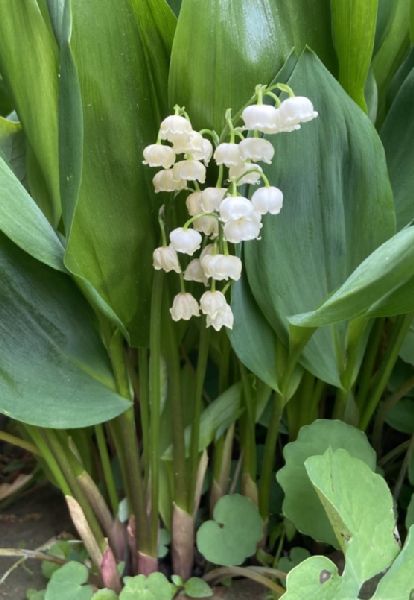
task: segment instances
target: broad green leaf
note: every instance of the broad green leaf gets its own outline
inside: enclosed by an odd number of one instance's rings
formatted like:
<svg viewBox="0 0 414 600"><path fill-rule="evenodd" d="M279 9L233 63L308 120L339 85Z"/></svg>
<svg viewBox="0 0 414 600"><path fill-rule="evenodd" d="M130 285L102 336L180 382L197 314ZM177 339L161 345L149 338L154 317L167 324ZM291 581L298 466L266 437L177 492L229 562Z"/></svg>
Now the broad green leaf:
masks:
<svg viewBox="0 0 414 600"><path fill-rule="evenodd" d="M55 232L42 212L1 157L0 158L0 230L20 247L35 258L55 269L65 271L63 260L64 249Z"/></svg>
<svg viewBox="0 0 414 600"><path fill-rule="evenodd" d="M13 104L6 86L4 81L0 73L0 114L5 116L9 114L13 109Z"/></svg>
<svg viewBox="0 0 414 600"><path fill-rule="evenodd" d="M205 598L213 596L213 592L210 586L202 579L198 577L192 577L186 581L184 585L184 592L188 597L193 598Z"/></svg>
<svg viewBox="0 0 414 600"><path fill-rule="evenodd" d="M167 110L165 102L169 53L175 18L164 0L119 0L115 11L112 0L72 0L72 29L70 46L80 85L83 126L83 152L82 175L76 206L65 209L65 214L72 214L65 263L71 272L88 280L128 329L132 343L145 345L147 341L152 274L151 255L158 238L157 212L159 203L155 198L151 181L153 174L150 169L142 164L142 149L155 140L160 120ZM72 119L74 113L66 106Z"/></svg>
<svg viewBox="0 0 414 600"><path fill-rule="evenodd" d="M247 243L244 248L248 280L254 296L268 322L287 343L287 316L317 307L340 285L359 263L394 231L394 211L382 145L370 120L355 104L312 52L306 50L300 57L289 82L296 94L309 96L320 116L312 122L303 124L301 130L269 138L275 147L277 160L265 171L271 182L282 190L285 198L283 210L279 216L264 216L261 240ZM316 376L335 385L339 385L341 357L345 354L345 326L318 330L303 351L302 364Z"/></svg>
<svg viewBox="0 0 414 600"><path fill-rule="evenodd" d="M0 382L0 412L26 423L43 427L66 428L79 428L105 421L118 415L128 408L130 403L113 392L114 383L105 351L93 326L93 315L84 299L71 280L65 275L49 268L30 257L2 235L0 239L0 323L2 331Z"/></svg>
<svg viewBox="0 0 414 600"><path fill-rule="evenodd" d="M329 448L322 456L312 456L305 461L305 468L323 506L346 558L345 569L343 574L344 588L358 594L363 583L387 568L399 552L399 545L394 536L395 523L393 499L385 481L381 476L376 474L362 461L349 454L346 450Z"/></svg>
<svg viewBox="0 0 414 600"><path fill-rule="evenodd" d="M289 572L286 582L286 593L281 596L281 600L304 600L305 598L321 600L333 600L341 585L341 579L339 575L337 566L325 556L314 556L309 558Z"/></svg>
<svg viewBox="0 0 414 600"><path fill-rule="evenodd" d="M341 286L317 309L308 313L298 314L288 319L292 326L312 328L364 316L391 316L408 313L414 310L414 226L402 230L378 248L362 262Z"/></svg>
<svg viewBox="0 0 414 600"><path fill-rule="evenodd" d="M14 121L0 117L0 158L6 163L21 182L25 179L25 137L19 122Z"/></svg>
<svg viewBox="0 0 414 600"><path fill-rule="evenodd" d="M88 579L88 570L84 565L76 562L69 562L56 571L53 575L46 589L45 600L91 600L93 593L92 586L85 585Z"/></svg>
<svg viewBox="0 0 414 600"><path fill-rule="evenodd" d="M361 108L367 112L367 107L365 99L365 86L371 61L374 44L378 4L378 0L331 0L333 38L339 66L339 81L352 98L358 103Z"/></svg>
<svg viewBox="0 0 414 600"><path fill-rule="evenodd" d="M148 576L140 575L133 577L125 577L124 580L125 586L121 592L118 600L172 600L176 592L176 589L174 585L168 582L167 578L162 573L156 572Z"/></svg>
<svg viewBox="0 0 414 600"><path fill-rule="evenodd" d="M339 448L346 449L352 456L365 462L371 470L375 470L376 456L364 433L340 421L334 420L317 420L311 425L302 427L297 440L286 445L284 451L285 465L277 474L277 479L286 494L283 504L283 514L303 533L312 537L317 540L338 546L334 533L313 487L306 472L304 464L308 457L322 454L329 448L335 450Z"/></svg>
<svg viewBox="0 0 414 600"><path fill-rule="evenodd" d="M235 113L249 100L257 83L269 83L284 64L293 46L299 53L307 43L333 68L335 62L331 36L329 0L245 0L241 3L230 0L183 0L174 40L169 83L170 104L177 103L186 107L196 128L213 127L220 133L224 124L224 111L231 107Z"/></svg>
<svg viewBox="0 0 414 600"><path fill-rule="evenodd" d="M405 525L407 529L407 530L412 526L414 525L414 492L409 503L407 510Z"/></svg>
<svg viewBox="0 0 414 600"><path fill-rule="evenodd" d="M196 540L198 550L206 559L214 564L228 566L241 565L247 558L255 553L257 545L263 535L263 524L257 507L249 498L236 494L221 497L215 506L213 513L213 520L204 522L198 530Z"/></svg>
<svg viewBox="0 0 414 600"><path fill-rule="evenodd" d="M386 414L386 423L394 429L403 433L414 434L414 399L409 397L404 397Z"/></svg>
<svg viewBox="0 0 414 600"><path fill-rule="evenodd" d="M412 142L414 134L414 108L412 99L414 95L414 68L412 68L395 97L381 130L381 137L384 145L392 188L393 188L398 228L402 228L414 219L414 171L412 167L414 159L414 150Z"/></svg>
<svg viewBox="0 0 414 600"><path fill-rule="evenodd" d="M411 600L414 596L414 580L413 576L414 550L414 527L411 526L407 539L401 552L385 575L379 583L375 593L370 600Z"/></svg>
<svg viewBox="0 0 414 600"><path fill-rule="evenodd" d="M56 44L50 29L44 19L35 0L19 0L11 3L7 0L0 0L0 71L12 95L14 107L17 112L46 188L47 193L41 196L33 195L53 225L58 225L61 213L59 187L57 104L58 68L56 58Z"/></svg>

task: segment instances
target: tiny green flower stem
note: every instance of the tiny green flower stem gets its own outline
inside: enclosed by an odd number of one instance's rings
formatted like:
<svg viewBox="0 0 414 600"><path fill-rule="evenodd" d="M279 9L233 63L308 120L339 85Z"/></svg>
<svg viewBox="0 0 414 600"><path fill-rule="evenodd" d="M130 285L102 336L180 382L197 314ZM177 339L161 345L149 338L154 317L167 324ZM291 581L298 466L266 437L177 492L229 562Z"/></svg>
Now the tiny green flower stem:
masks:
<svg viewBox="0 0 414 600"><path fill-rule="evenodd" d="M360 428L365 431L374 413L385 390L393 368L398 358L399 352L408 330L414 318L414 314L410 313L396 318L388 348L383 360L379 368L379 376L373 388L365 405L361 407Z"/></svg>
<svg viewBox="0 0 414 600"><path fill-rule="evenodd" d="M4 431L0 431L0 441L2 441L20 448L25 450L35 455L35 456L40 454L39 450L37 449L35 445L27 441L17 437Z"/></svg>
<svg viewBox="0 0 414 600"><path fill-rule="evenodd" d="M189 476L188 502L187 507L189 513L193 513L197 480L197 476L200 452L199 451L200 421L202 409L202 398L206 371L207 367L209 346L209 336L210 330L206 327L203 319L200 329L200 334L198 352L198 359L195 377L195 386L193 416L190 443Z"/></svg>
<svg viewBox="0 0 414 600"><path fill-rule="evenodd" d="M100 459L104 478L108 496L113 513L116 515L118 510L119 502L115 483L110 459L103 426L104 425L100 424L95 426L95 432Z"/></svg>
<svg viewBox="0 0 414 600"><path fill-rule="evenodd" d="M37 427L28 425L24 425L25 429L26 430L36 446L42 458L45 462L57 485L65 496L72 494L68 483L62 471L49 447L43 438L42 434L43 430Z"/></svg>
<svg viewBox="0 0 414 600"><path fill-rule="evenodd" d="M216 212L202 212L193 216L185 222L183 227L184 229L188 229L191 224L196 220L202 217L207 216L213 216L217 218L218 219L219 218Z"/></svg>
<svg viewBox="0 0 414 600"><path fill-rule="evenodd" d="M266 438L262 467L261 477L259 481L259 507L262 518L266 521L268 519L270 511L270 493L277 442L279 431L280 422L285 402L281 394L276 393L272 404L272 411L268 430Z"/></svg>
<svg viewBox="0 0 414 600"><path fill-rule="evenodd" d="M278 89L283 92L287 93L290 97L294 97L295 95L292 89L289 85L281 83L276 83L268 88L268 91L272 91L274 89Z"/></svg>
<svg viewBox="0 0 414 600"><path fill-rule="evenodd" d="M216 131L208 129L203 129L198 132L202 135L206 134L210 136L215 146L219 145L219 137Z"/></svg>
<svg viewBox="0 0 414 600"><path fill-rule="evenodd" d="M266 187L270 187L270 182L266 175L261 171L258 169L253 168L247 171L237 178L236 183L236 185L239 185L239 182L242 178L251 173L257 173L261 176L260 177L264 182Z"/></svg>
<svg viewBox="0 0 414 600"><path fill-rule="evenodd" d="M274 100L277 107L279 107L281 103L281 102L278 96L269 90L270 91L266 91L265 94L266 95L270 97Z"/></svg>
<svg viewBox="0 0 414 600"><path fill-rule="evenodd" d="M219 171L218 178L216 183L216 187L219 188L221 188L223 184L224 169L224 165L220 163L219 167Z"/></svg>

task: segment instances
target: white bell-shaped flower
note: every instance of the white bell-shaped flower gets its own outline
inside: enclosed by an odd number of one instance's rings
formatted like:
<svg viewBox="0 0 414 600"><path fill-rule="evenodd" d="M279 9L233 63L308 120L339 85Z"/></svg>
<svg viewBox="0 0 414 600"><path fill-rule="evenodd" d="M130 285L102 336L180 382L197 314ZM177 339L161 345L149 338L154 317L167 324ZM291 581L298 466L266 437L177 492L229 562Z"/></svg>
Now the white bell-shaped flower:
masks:
<svg viewBox="0 0 414 600"><path fill-rule="evenodd" d="M301 126L298 122L285 119L280 109L277 109L274 120L273 125L273 129L268 133L273 134L287 132L291 132L296 130L300 130Z"/></svg>
<svg viewBox="0 0 414 600"><path fill-rule="evenodd" d="M240 149L239 144L231 143L223 143L218 145L214 153L214 158L218 166L222 164L228 167L239 164L241 160Z"/></svg>
<svg viewBox="0 0 414 600"><path fill-rule="evenodd" d="M177 273L181 273L181 268L179 262L178 256L176 250L170 245L168 246L162 246L155 249L153 253L153 266L155 270L162 270L166 272L174 271Z"/></svg>
<svg viewBox="0 0 414 600"><path fill-rule="evenodd" d="M174 321L185 320L190 320L194 315L195 317L199 316L199 305L196 299L189 293L182 292L176 295L173 301L173 305L170 309L171 316Z"/></svg>
<svg viewBox="0 0 414 600"><path fill-rule="evenodd" d="M192 131L190 134L177 137L173 145L174 152L177 154L182 154L191 155L191 158L195 160L202 160L207 165L211 158L213 151L213 147L210 141L202 136L199 132Z"/></svg>
<svg viewBox="0 0 414 600"><path fill-rule="evenodd" d="M249 185L253 185L257 184L260 180L263 172L262 168L258 165L253 163L247 162L242 162L238 164L229 168L229 178L231 179L235 178L237 181L237 185L239 186L247 184Z"/></svg>
<svg viewBox="0 0 414 600"><path fill-rule="evenodd" d="M310 121L318 116L318 112L315 111L312 103L308 97L294 96L283 101L279 109L281 121L288 125L293 125Z"/></svg>
<svg viewBox="0 0 414 600"><path fill-rule="evenodd" d="M199 161L195 160L182 160L184 161L179 161L174 165L173 170L174 175L175 179L187 181L198 181L204 184L206 175L206 168L204 164Z"/></svg>
<svg viewBox="0 0 414 600"><path fill-rule="evenodd" d="M280 213L283 205L283 194L281 190L273 186L266 187L262 187L255 191L251 198L252 205L256 211L263 215L269 213L274 215Z"/></svg>
<svg viewBox="0 0 414 600"><path fill-rule="evenodd" d="M213 254L215 254L217 251L215 242L210 244L206 245L203 249L200 254L200 260L205 256Z"/></svg>
<svg viewBox="0 0 414 600"><path fill-rule="evenodd" d="M192 217L203 212L201 205L202 191L196 191L190 194L189 194L186 200L186 204L188 212Z"/></svg>
<svg viewBox="0 0 414 600"><path fill-rule="evenodd" d="M217 254L215 255L206 255L201 260L201 265L206 277L219 281L231 279L235 281L240 279L242 267L242 262L238 256Z"/></svg>
<svg viewBox="0 0 414 600"><path fill-rule="evenodd" d="M232 329L234 324L234 317L230 305L226 304L213 316L207 315L206 319L206 323L207 327L213 327L216 331L220 331L223 327L227 327L228 329Z"/></svg>
<svg viewBox="0 0 414 600"><path fill-rule="evenodd" d="M160 144L152 144L144 148L143 153L144 160L143 163L151 167L163 167L164 169L168 169L174 164L175 160L175 153L173 149L169 146Z"/></svg>
<svg viewBox="0 0 414 600"><path fill-rule="evenodd" d="M199 249L202 241L202 237L199 232L192 229L188 229L183 227L179 227L170 232L170 241L173 248L178 252L190 255L193 255L195 251Z"/></svg>
<svg viewBox="0 0 414 600"><path fill-rule="evenodd" d="M213 317L227 304L226 298L222 292L217 290L213 291L207 290L209 291L204 292L200 299L200 307L203 314Z"/></svg>
<svg viewBox="0 0 414 600"><path fill-rule="evenodd" d="M186 183L182 180L178 180L174 176L173 169L169 169L165 170L162 170L155 174L152 181L153 181L154 188L156 193L163 192L169 192L180 191L186 187Z"/></svg>
<svg viewBox="0 0 414 600"><path fill-rule="evenodd" d="M260 138L255 138L247 138L240 142L240 151L243 161L261 161L270 165L275 152L271 143L267 140Z"/></svg>
<svg viewBox="0 0 414 600"><path fill-rule="evenodd" d="M193 131L190 121L186 118L180 115L169 115L162 121L160 126L159 135L160 139L164 139L173 142L179 138L184 135L189 134Z"/></svg>
<svg viewBox="0 0 414 600"><path fill-rule="evenodd" d="M215 216L209 215L204 215L206 216L201 216L197 218L193 221L193 227L198 231L210 237L214 238L218 236L219 232L219 225L218 220Z"/></svg>
<svg viewBox="0 0 414 600"><path fill-rule="evenodd" d="M238 219L229 221L224 225L223 232L226 240L232 243L240 243L240 242L253 240L259 238L262 225L260 218L260 213L255 212L249 216L243 216Z"/></svg>
<svg viewBox="0 0 414 600"><path fill-rule="evenodd" d="M259 105L250 105L244 109L241 116L245 124L246 129L251 130L256 130L263 133L272 133L273 123L277 109L273 106L263 104Z"/></svg>
<svg viewBox="0 0 414 600"><path fill-rule="evenodd" d="M224 197L227 192L227 188L208 187L203 190L200 200L200 204L202 211L207 212L213 212L218 210L220 204Z"/></svg>
<svg viewBox="0 0 414 600"><path fill-rule="evenodd" d="M184 279L188 281L192 281L202 283L206 286L208 281L201 264L200 259L192 259L187 266L184 272Z"/></svg>
<svg viewBox="0 0 414 600"><path fill-rule="evenodd" d="M220 203L219 210L220 218L224 223L244 217L248 217L254 214L255 210L251 202L247 198L240 196L229 196Z"/></svg>

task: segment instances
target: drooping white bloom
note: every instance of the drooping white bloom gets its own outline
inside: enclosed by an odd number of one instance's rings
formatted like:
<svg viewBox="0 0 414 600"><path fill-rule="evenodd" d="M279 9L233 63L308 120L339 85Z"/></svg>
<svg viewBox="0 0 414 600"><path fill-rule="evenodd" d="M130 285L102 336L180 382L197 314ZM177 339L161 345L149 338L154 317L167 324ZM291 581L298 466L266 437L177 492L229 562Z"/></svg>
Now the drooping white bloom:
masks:
<svg viewBox="0 0 414 600"><path fill-rule="evenodd" d="M206 286L208 281L201 264L200 259L192 259L189 263L184 272L184 279L188 281L193 281L202 283Z"/></svg>
<svg viewBox="0 0 414 600"><path fill-rule="evenodd" d="M236 184L240 186L246 184L253 185L257 184L260 180L263 172L262 168L258 165L253 163L247 162L242 162L229 168L229 179L235 178L238 180Z"/></svg>
<svg viewBox="0 0 414 600"><path fill-rule="evenodd" d="M173 305L170 309L171 316L174 321L185 320L189 320L193 316L199 316L199 305L196 299L189 293L182 292L176 295L173 301Z"/></svg>
<svg viewBox="0 0 414 600"><path fill-rule="evenodd" d="M219 232L219 227L218 220L215 216L209 215L204 215L206 216L201 216L197 218L193 221L193 227L198 231L210 237L214 238L218 236Z"/></svg>
<svg viewBox="0 0 414 600"><path fill-rule="evenodd" d="M153 253L153 266L155 270L162 270L166 272L174 271L177 273L181 273L181 268L179 262L178 256L176 250L170 245L168 246L162 246L155 249Z"/></svg>
<svg viewBox="0 0 414 600"><path fill-rule="evenodd" d="M143 155L144 159L143 163L151 167L163 167L164 169L168 169L174 164L175 160L175 155L174 151L170 146L159 144L152 144L144 148Z"/></svg>
<svg viewBox="0 0 414 600"><path fill-rule="evenodd" d="M166 170L162 170L156 173L152 180L156 193L163 192L172 192L182 190L186 185L185 181L181 180L177 180L174 176L173 169L168 169Z"/></svg>
<svg viewBox="0 0 414 600"><path fill-rule="evenodd" d="M241 160L240 149L239 144L231 143L223 143L218 145L214 153L214 158L218 166L222 164L228 167L239 164Z"/></svg>
<svg viewBox="0 0 414 600"><path fill-rule="evenodd" d="M318 116L318 112L315 111L312 103L308 97L295 96L286 99L282 103L279 110L281 119L286 125L290 125L308 122L312 120Z"/></svg>
<svg viewBox="0 0 414 600"><path fill-rule="evenodd" d="M200 299L200 307L203 314L213 317L225 306L227 305L226 299L223 293L219 291L209 291L204 292Z"/></svg>
<svg viewBox="0 0 414 600"><path fill-rule="evenodd" d="M177 137L174 142L173 146L175 154L182 154L191 155L191 158L195 160L202 160L207 165L211 158L213 151L213 147L210 141L202 136L199 132L192 131L190 134Z"/></svg>
<svg viewBox="0 0 414 600"><path fill-rule="evenodd" d="M260 213L255 212L249 216L243 216L238 219L229 221L224 225L223 232L226 240L232 243L239 243L244 241L248 241L259 238L262 225L260 218Z"/></svg>
<svg viewBox="0 0 414 600"><path fill-rule="evenodd" d="M161 139L165 139L173 143L176 139L185 134L190 134L193 130L190 121L186 118L182 116L178 115L168 115L161 123L159 132L159 136Z"/></svg>
<svg viewBox="0 0 414 600"><path fill-rule="evenodd" d="M200 261L204 256L208 255L215 254L217 250L215 242L210 244L206 245L200 254Z"/></svg>
<svg viewBox="0 0 414 600"><path fill-rule="evenodd" d="M212 212L218 210L219 206L225 195L228 189L225 188L209 187L204 189L202 193L201 192L200 205L202 211L207 212Z"/></svg>
<svg viewBox="0 0 414 600"><path fill-rule="evenodd" d="M206 175L206 166L199 161L195 160L184 160L176 163L173 168L173 171L175 179L189 181L198 181L204 184Z"/></svg>
<svg viewBox="0 0 414 600"><path fill-rule="evenodd" d="M261 214L279 214L283 205L283 194L281 190L273 186L269 186L260 188L253 193L251 200L252 204L257 211Z"/></svg>
<svg viewBox="0 0 414 600"><path fill-rule="evenodd" d="M223 326L232 329L234 324L234 316L232 312L231 307L227 304L213 316L207 315L206 319L206 323L207 327L213 327L217 331L221 330Z"/></svg>
<svg viewBox="0 0 414 600"><path fill-rule="evenodd" d="M187 209L190 216L194 216L203 212L201 205L202 191L197 191L192 193L187 197L186 202Z"/></svg>
<svg viewBox="0 0 414 600"><path fill-rule="evenodd" d="M265 133L272 133L273 123L277 109L273 106L261 104L251 105L244 109L241 115L247 130L256 130Z"/></svg>
<svg viewBox="0 0 414 600"><path fill-rule="evenodd" d="M224 223L244 217L248 217L254 214L255 210L251 202L247 198L240 196L229 196L222 201L219 207L220 218Z"/></svg>
<svg viewBox="0 0 414 600"><path fill-rule="evenodd" d="M271 143L267 140L260 138L246 138L240 142L240 152L243 160L246 161L250 160L255 161L260 161L271 164L275 152Z"/></svg>
<svg viewBox="0 0 414 600"><path fill-rule="evenodd" d="M171 244L176 251L190 255L193 255L196 250L201 246L202 238L199 232L192 229L187 229L183 227L179 227L170 232L170 240Z"/></svg>
<svg viewBox="0 0 414 600"><path fill-rule="evenodd" d="M241 259L236 256L230 255L215 254L217 255L206 255L201 260L201 265L207 278L212 278L215 280L219 281L231 279L235 281L240 279L242 267Z"/></svg>
<svg viewBox="0 0 414 600"><path fill-rule="evenodd" d="M297 130L301 128L301 126L298 122L294 122L286 120L283 116L280 109L277 109L273 123L273 129L268 133L274 134L286 132L291 132Z"/></svg>

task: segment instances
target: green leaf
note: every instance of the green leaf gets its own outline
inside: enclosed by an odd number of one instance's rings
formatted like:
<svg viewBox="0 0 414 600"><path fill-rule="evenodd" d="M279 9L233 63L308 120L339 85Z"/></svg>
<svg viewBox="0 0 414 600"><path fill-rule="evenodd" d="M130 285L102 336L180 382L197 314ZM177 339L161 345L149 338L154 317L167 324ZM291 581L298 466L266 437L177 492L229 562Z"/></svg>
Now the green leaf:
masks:
<svg viewBox="0 0 414 600"><path fill-rule="evenodd" d="M394 194L398 229L402 228L414 218L414 204L413 200L414 190L414 175L412 167L414 159L414 150L412 142L414 134L414 108L412 100L414 93L414 67L409 73L398 92L391 106L381 130L381 136L385 149L390 178Z"/></svg>
<svg viewBox="0 0 414 600"><path fill-rule="evenodd" d="M99 590L93 595L91 600L118 600L118 595L113 591L109 589L103 589Z"/></svg>
<svg viewBox="0 0 414 600"><path fill-rule="evenodd" d="M258 543L263 535L263 524L257 507L249 498L236 494L221 497L213 511L213 520L203 523L198 530L196 540L198 550L206 559L214 564L228 566L240 565L250 556L254 554Z"/></svg>
<svg viewBox="0 0 414 600"><path fill-rule="evenodd" d="M45 600L91 600L93 593L92 588L88 585L84 585L88 579L88 569L83 565L76 562L69 562L54 573L46 589Z"/></svg>
<svg viewBox="0 0 414 600"><path fill-rule="evenodd" d="M170 49L174 26L174 16L164 0L119 0L115 11L112 0L72 0L73 23L70 47L79 82L82 107L83 149L82 176L75 206L65 207L66 221L69 236L65 262L71 272L88 280L128 329L132 344L147 344L152 275L151 255L158 238L157 213L159 202L155 197L151 181L153 174L142 162L142 150L146 145L155 141L160 120L167 110L165 99ZM79 130L79 113L74 96L72 105L68 101L63 118L75 119ZM69 155L76 160L75 139ZM69 190L72 202L76 190ZM78 165L73 163L73 172L77 173ZM73 214L69 229L67 219ZM70 142L66 129L66 141Z"/></svg>
<svg viewBox="0 0 414 600"><path fill-rule="evenodd" d="M309 558L289 572L286 582L287 592L281 596L281 600L304 600L305 598L321 600L333 600L337 591L340 589L341 581L336 565L330 560L323 556L314 556ZM341 600L347 600L345 597Z"/></svg>
<svg viewBox="0 0 414 600"><path fill-rule="evenodd" d="M159 558L163 558L168 554L169 550L169 545L171 542L171 536L168 530L166 529L161 529L159 530L158 539L158 556Z"/></svg>
<svg viewBox="0 0 414 600"><path fill-rule="evenodd" d="M414 226L402 230L378 248L362 262L341 286L317 309L308 313L298 314L288 319L292 326L304 328L313 328L341 321L350 320L359 317L392 316L408 313L414 310Z"/></svg>
<svg viewBox="0 0 414 600"><path fill-rule="evenodd" d="M412 567L414 560L414 527L411 527L407 539L401 552L385 575L379 583L376 591L371 600L412 600L414 597L414 584Z"/></svg>
<svg viewBox="0 0 414 600"><path fill-rule="evenodd" d="M294 46L298 53L308 44L334 69L335 60L332 45L329 0L268 0L235 2L231 0L183 0L173 46L169 84L170 104L176 103L186 106L195 128L211 127L220 132L224 124L224 111L231 107L235 113L249 100L257 83L269 83L284 64Z"/></svg>
<svg viewBox="0 0 414 600"><path fill-rule="evenodd" d="M191 598L205 598L213 596L213 592L210 586L203 579L196 577L192 577L185 582L184 586L184 590L185 594Z"/></svg>
<svg viewBox="0 0 414 600"><path fill-rule="evenodd" d="M365 88L373 50L376 27L378 0L331 0L332 22L332 29L335 48L338 57L339 69L339 81L352 98L358 103L361 108L367 112L367 107L365 99Z"/></svg>
<svg viewBox="0 0 414 600"><path fill-rule="evenodd" d="M26 174L25 165L25 137L20 122L14 121L0 117L0 158L3 159L19 180L19 181L23 183Z"/></svg>
<svg viewBox="0 0 414 600"><path fill-rule="evenodd" d="M279 559L276 567L286 573L290 572L291 570L302 562L309 558L310 554L308 550L304 548L300 547L294 547L289 551L289 556L285 556Z"/></svg>
<svg viewBox="0 0 414 600"><path fill-rule="evenodd" d="M385 421L389 425L394 429L403 433L414 434L414 399L407 397L402 399L388 411Z"/></svg>
<svg viewBox="0 0 414 600"><path fill-rule="evenodd" d="M414 526L414 492L409 503L407 510L405 524L407 531L413 524Z"/></svg>
<svg viewBox="0 0 414 600"><path fill-rule="evenodd" d="M394 536L395 522L392 496L384 479L375 473L362 461L349 454L346 450L340 448L335 451L330 448L321 456L312 456L305 461L306 471L326 512L339 543L346 556L345 569L343 575L344 589L357 595L363 583L387 568L398 553L400 547Z"/></svg>
<svg viewBox="0 0 414 600"><path fill-rule="evenodd" d="M277 474L277 479L286 494L283 504L283 514L303 533L310 536L319 541L325 542L337 547L338 543L328 519L308 476L304 465L307 458L316 455L322 454L329 448L335 450L339 448L346 449L352 456L365 462L372 471L376 468L376 454L369 444L365 434L357 429L337 420L317 420L310 425L301 428L297 440L286 445L284 449L285 466Z"/></svg>
<svg viewBox="0 0 414 600"><path fill-rule="evenodd" d="M349 97L312 52L306 50L300 57L289 82L296 94L309 96L320 116L312 122L303 124L301 130L286 134L280 134L270 138L275 148L277 159L266 171L271 183L282 190L285 198L283 210L279 216L264 216L261 241L248 242L244 248L248 280L255 299L267 320L287 345L288 316L320 305L346 278L362 260L394 232L394 211L382 145L371 122ZM338 326L317 331L303 352L302 364L317 377L338 386L342 367L341 357L345 354L346 327Z"/></svg>
<svg viewBox="0 0 414 600"><path fill-rule="evenodd" d="M55 269L64 271L63 258L64 249L55 232L42 212L4 161L0 157L0 230L20 247L35 258Z"/></svg>
<svg viewBox="0 0 414 600"><path fill-rule="evenodd" d="M118 600L172 600L176 592L175 586L169 582L165 576L162 573L156 572L148 576L140 575L133 577L125 577L124 580L125 586L121 592Z"/></svg>
<svg viewBox="0 0 414 600"><path fill-rule="evenodd" d="M72 281L65 275L49 268L24 253L4 236L0 236L0 321L2 333L0 381L0 411L19 421L43 427L66 428L78 428L105 421L118 415L128 408L129 403L113 391L114 383L107 356L93 325L93 315L84 299Z"/></svg>
<svg viewBox="0 0 414 600"><path fill-rule="evenodd" d="M400 350L400 356L404 362L408 363L414 366L414 325L412 325L408 331L405 338Z"/></svg>
<svg viewBox="0 0 414 600"><path fill-rule="evenodd" d="M13 104L18 114L45 187L46 192L43 196L33 195L52 224L57 225L61 214L59 187L57 108L58 71L55 40L51 31L44 19L35 0L29 0L12 4L6 0L0 0L0 71L13 98Z"/></svg>
<svg viewBox="0 0 414 600"><path fill-rule="evenodd" d="M44 600L45 598L45 591L47 590L40 590L28 589L26 593L26 596L27 600Z"/></svg>

